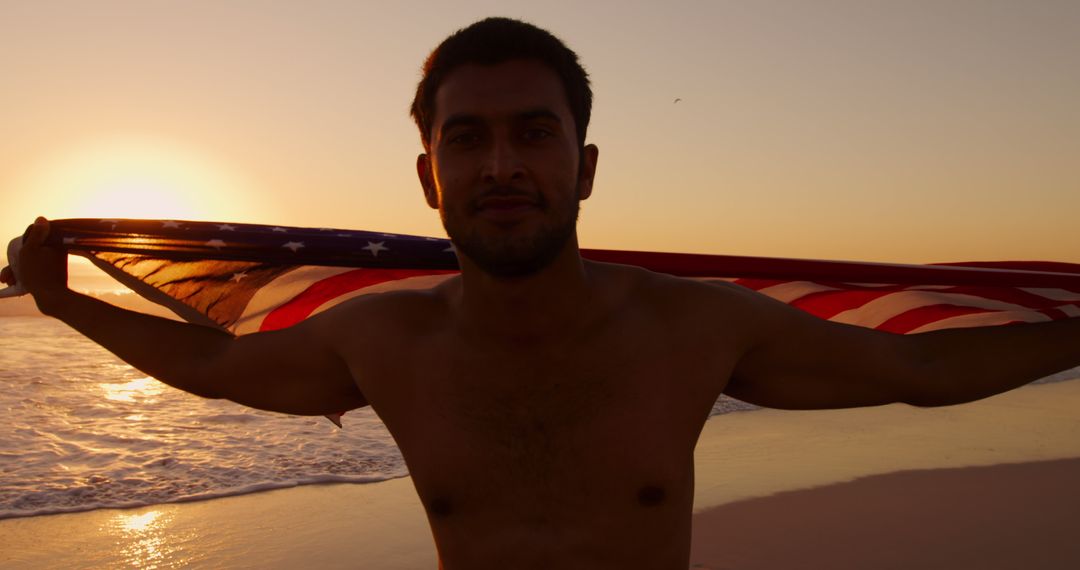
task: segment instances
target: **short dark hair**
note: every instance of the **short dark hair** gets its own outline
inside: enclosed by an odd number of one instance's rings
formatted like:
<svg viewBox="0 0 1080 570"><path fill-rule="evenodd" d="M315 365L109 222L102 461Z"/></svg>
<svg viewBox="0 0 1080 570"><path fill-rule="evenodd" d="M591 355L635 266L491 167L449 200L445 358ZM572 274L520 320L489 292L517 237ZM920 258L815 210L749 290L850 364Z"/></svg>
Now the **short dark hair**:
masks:
<svg viewBox="0 0 1080 570"><path fill-rule="evenodd" d="M451 71L464 64L494 65L515 60L535 60L548 66L560 77L575 124L579 145L583 146L591 113L592 93L587 73L581 65L576 54L551 33L528 23L508 18L494 17L479 21L454 33L435 48L424 63L422 78L418 84L410 112L418 127L425 149L430 150L432 122L435 114L435 94L441 84Z"/></svg>

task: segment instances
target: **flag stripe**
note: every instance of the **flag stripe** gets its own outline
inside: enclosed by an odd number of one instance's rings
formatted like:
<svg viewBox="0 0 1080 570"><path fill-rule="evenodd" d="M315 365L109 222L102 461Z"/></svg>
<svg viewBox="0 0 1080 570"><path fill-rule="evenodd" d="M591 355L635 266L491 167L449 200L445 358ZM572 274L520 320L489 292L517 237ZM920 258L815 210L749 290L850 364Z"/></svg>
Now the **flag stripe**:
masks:
<svg viewBox="0 0 1080 570"><path fill-rule="evenodd" d="M309 266L299 266L281 274L278 278L268 283L258 290L246 305L232 331L236 334L246 334L259 331L263 320L276 308L303 292L315 282L351 270L343 267Z"/></svg>
<svg viewBox="0 0 1080 570"><path fill-rule="evenodd" d="M1022 311L994 311L955 316L933 321L922 326L911 329L905 334L914 334L954 328L966 328L984 326L1002 326L1025 322L1042 322L1047 320L1046 316L1036 312Z"/></svg>
<svg viewBox="0 0 1080 570"><path fill-rule="evenodd" d="M385 269L356 269L328 277L312 284L299 294L276 308L267 315L260 327L261 331L276 330L291 326L305 319L321 306L332 300L348 293L379 284L433 273L407 270ZM434 273L449 273L447 270Z"/></svg>
<svg viewBox="0 0 1080 570"><path fill-rule="evenodd" d="M828 319L842 312L857 308L882 297L893 294L895 290L834 290L812 293L790 302L792 306L799 308L822 318Z"/></svg>
<svg viewBox="0 0 1080 570"><path fill-rule="evenodd" d="M943 304L929 305L917 307L899 314L886 320L875 328L888 332L904 334L931 322L952 317L991 312L991 309L969 306L962 306Z"/></svg>

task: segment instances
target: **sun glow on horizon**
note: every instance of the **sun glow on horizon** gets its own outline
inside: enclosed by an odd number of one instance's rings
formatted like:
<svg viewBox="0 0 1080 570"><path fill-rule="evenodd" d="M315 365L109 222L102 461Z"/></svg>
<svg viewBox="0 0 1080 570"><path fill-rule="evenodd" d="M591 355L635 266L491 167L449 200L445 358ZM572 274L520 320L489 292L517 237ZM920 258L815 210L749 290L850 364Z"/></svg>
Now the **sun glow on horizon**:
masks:
<svg viewBox="0 0 1080 570"><path fill-rule="evenodd" d="M24 200L34 203L44 214L59 217L202 219L216 218L233 219L245 208L244 197L251 195L249 183L240 176L196 151L160 138L128 136L90 140L50 155L31 167L19 187L27 190Z"/></svg>

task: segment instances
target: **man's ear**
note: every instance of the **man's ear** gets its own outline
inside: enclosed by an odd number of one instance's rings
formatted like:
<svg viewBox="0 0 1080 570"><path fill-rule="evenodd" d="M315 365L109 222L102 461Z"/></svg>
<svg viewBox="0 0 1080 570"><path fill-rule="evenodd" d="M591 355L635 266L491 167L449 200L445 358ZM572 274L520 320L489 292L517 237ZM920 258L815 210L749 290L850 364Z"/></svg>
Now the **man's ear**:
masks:
<svg viewBox="0 0 1080 570"><path fill-rule="evenodd" d="M598 147L592 143L584 146L581 158L581 164L579 170L579 200L584 200L591 196L598 158Z"/></svg>
<svg viewBox="0 0 1080 570"><path fill-rule="evenodd" d="M433 209L439 209L439 199L434 180L430 159L427 154L421 154L417 156L416 166L417 174L422 187L427 204Z"/></svg>

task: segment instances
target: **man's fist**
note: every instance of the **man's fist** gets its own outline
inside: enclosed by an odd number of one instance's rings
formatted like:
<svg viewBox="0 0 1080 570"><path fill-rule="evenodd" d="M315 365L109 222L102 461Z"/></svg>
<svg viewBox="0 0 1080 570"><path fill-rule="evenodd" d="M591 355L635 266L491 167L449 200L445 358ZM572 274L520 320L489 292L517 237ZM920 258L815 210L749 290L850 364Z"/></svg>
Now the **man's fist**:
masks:
<svg viewBox="0 0 1080 570"><path fill-rule="evenodd" d="M34 296L40 308L44 297L67 290L67 252L60 248L44 245L50 230L49 221L40 216L27 230L14 268L6 268L2 277L5 283L13 284L17 283L26 291Z"/></svg>

